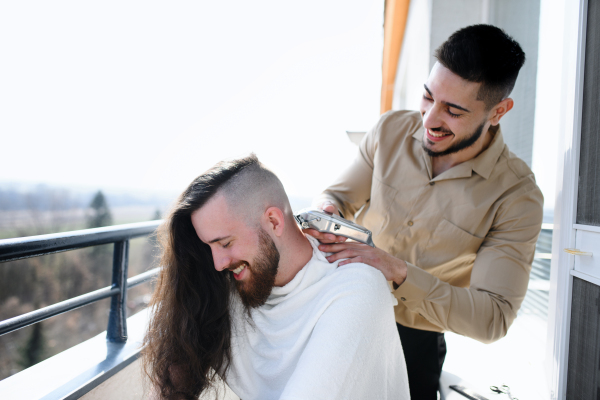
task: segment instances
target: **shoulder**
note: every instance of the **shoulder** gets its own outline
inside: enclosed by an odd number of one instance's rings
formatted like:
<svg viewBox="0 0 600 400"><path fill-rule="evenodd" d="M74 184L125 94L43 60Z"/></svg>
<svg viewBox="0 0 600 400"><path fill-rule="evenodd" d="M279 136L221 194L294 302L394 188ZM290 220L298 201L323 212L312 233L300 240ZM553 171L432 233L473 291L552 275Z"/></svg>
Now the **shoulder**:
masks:
<svg viewBox="0 0 600 400"><path fill-rule="evenodd" d="M524 178L533 177L533 173L528 165L520 158L511 151L510 150L507 145L505 145L500 157L500 162L506 163L506 172L512 174L514 178L520 180Z"/></svg>
<svg viewBox="0 0 600 400"><path fill-rule="evenodd" d="M341 294L342 293L347 297L352 297L364 302L383 303L392 302L392 298L390 288L383 274L377 269L362 263L352 263L338 267L332 275L334 290Z"/></svg>
<svg viewBox="0 0 600 400"><path fill-rule="evenodd" d="M381 157L385 157L391 154L396 154L397 150L402 147L404 143L412 142L412 137L418 130L422 129L422 121L419 111L401 110L399 111L390 111L383 114L380 118L377 124L367 135L366 139L369 145L368 147L375 152L382 152Z"/></svg>
<svg viewBox="0 0 600 400"><path fill-rule="evenodd" d="M503 167L498 169L501 177L498 177L500 181L506 182L503 186L507 187L503 199L505 203L512 203L510 200L523 199L530 199L539 203L539 208L543 207L543 196L541 190L537 184L533 173L528 165L521 159L509 150L506 144L498 162Z"/></svg>
<svg viewBox="0 0 600 400"><path fill-rule="evenodd" d="M380 120L397 121L402 121L406 123L414 123L421 124L421 119L420 112L413 110L392 110L388 111L381 115Z"/></svg>
<svg viewBox="0 0 600 400"><path fill-rule="evenodd" d="M534 174L526 163L508 149L505 145L493 174L489 180L489 184L496 188L491 191L498 193L496 204L496 214L494 220L494 230L499 231L506 229L511 229L528 227L532 237L538 235L543 217L543 204L544 200L542 192L536 183Z"/></svg>
<svg viewBox="0 0 600 400"><path fill-rule="evenodd" d="M421 128L422 124L420 113L418 111L406 110L401 110L397 111L390 111L383 114L378 123L378 131L385 134L396 134L407 135L409 136Z"/></svg>

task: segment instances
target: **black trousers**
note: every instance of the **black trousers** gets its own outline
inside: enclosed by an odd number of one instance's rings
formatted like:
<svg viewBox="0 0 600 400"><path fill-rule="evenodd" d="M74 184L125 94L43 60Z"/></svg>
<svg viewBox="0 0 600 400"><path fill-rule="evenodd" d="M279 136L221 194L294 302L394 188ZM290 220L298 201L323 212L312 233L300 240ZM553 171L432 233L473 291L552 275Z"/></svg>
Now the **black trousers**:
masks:
<svg viewBox="0 0 600 400"><path fill-rule="evenodd" d="M437 395L442 368L446 353L446 344L443 333L426 331L410 328L397 324L398 329L405 357L407 368L411 399L414 400L437 400Z"/></svg>

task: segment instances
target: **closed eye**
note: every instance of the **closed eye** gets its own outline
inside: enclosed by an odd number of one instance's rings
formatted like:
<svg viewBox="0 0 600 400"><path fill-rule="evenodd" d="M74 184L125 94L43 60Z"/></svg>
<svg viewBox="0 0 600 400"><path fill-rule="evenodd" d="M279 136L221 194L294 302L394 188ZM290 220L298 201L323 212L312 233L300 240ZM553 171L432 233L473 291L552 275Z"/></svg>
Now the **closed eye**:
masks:
<svg viewBox="0 0 600 400"><path fill-rule="evenodd" d="M456 114L452 113L448 108L447 113L453 118L457 118L461 116L463 114Z"/></svg>
<svg viewBox="0 0 600 400"><path fill-rule="evenodd" d="M445 111L453 118L457 118L461 116L463 115L461 114L456 114L451 112L449 108ZM429 102L433 102L433 99L429 97L425 94L423 95L423 99Z"/></svg>
<svg viewBox="0 0 600 400"><path fill-rule="evenodd" d="M223 248L228 248L230 246L232 242L231 241L223 244L222 245Z"/></svg>

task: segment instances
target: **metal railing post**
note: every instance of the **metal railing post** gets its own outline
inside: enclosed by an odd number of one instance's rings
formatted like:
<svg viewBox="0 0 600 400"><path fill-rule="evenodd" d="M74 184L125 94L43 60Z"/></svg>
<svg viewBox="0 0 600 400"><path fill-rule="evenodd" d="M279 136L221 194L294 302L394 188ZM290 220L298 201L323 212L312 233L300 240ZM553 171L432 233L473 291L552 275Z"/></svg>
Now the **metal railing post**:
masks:
<svg viewBox="0 0 600 400"><path fill-rule="evenodd" d="M127 341L126 310L127 285L128 265L129 240L115 242L114 247L113 263L112 288L119 288L119 293L113 296L111 300L111 306L107 330L107 340L111 342L123 343Z"/></svg>

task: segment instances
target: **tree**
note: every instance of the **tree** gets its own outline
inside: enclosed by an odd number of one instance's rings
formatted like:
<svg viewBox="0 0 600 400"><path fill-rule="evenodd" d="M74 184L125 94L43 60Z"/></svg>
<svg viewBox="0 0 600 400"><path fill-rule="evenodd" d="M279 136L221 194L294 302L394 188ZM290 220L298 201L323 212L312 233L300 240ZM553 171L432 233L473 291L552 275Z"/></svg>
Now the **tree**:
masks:
<svg viewBox="0 0 600 400"><path fill-rule="evenodd" d="M88 228L94 228L99 227L108 226L112 224L112 217L106 201L105 197L101 191L98 191L92 200L89 207L92 209L92 213L88 215Z"/></svg>
<svg viewBox="0 0 600 400"><path fill-rule="evenodd" d="M110 279L111 273L110 262L113 250L113 245L102 245L94 246L90 249L88 265L89 270L97 278L99 282L105 282L110 285ZM89 206L92 212L87 214L88 224L88 228L95 228L112 225L112 217L105 197L101 191L98 191L92 200Z"/></svg>
<svg viewBox="0 0 600 400"><path fill-rule="evenodd" d="M19 363L24 369L34 365L45 359L45 355L46 345L41 322L34 325L31 335L20 351L21 355L21 359Z"/></svg>

